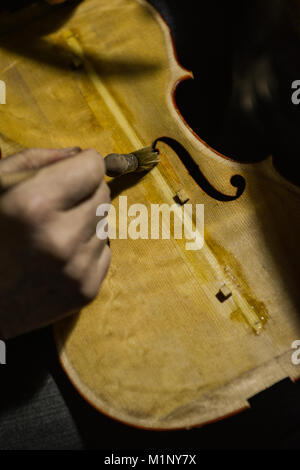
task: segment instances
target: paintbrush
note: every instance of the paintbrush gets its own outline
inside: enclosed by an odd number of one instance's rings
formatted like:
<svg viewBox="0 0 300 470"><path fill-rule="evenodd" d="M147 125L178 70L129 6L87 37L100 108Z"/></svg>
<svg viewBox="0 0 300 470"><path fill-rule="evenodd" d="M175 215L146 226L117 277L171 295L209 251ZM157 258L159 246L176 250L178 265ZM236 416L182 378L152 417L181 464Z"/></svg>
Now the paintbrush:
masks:
<svg viewBox="0 0 300 470"><path fill-rule="evenodd" d="M155 165L159 163L159 151L154 149L151 147L147 147L128 154L117 154L113 153L106 156L104 159L107 176L114 177L121 176L130 173L148 171L152 169ZM3 173L0 177L0 193L36 175L42 168L40 169L36 169L20 171L19 172Z"/></svg>

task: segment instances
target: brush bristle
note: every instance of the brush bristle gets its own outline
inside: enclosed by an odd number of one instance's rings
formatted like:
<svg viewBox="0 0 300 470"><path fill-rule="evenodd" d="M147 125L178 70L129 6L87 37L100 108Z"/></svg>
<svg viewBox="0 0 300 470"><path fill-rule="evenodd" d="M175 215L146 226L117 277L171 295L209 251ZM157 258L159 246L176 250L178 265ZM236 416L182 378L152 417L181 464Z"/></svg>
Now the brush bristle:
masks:
<svg viewBox="0 0 300 470"><path fill-rule="evenodd" d="M147 147L140 150L133 152L133 154L137 157L139 164L137 171L148 171L152 169L153 167L159 163L160 159L158 150L156 150L151 147Z"/></svg>

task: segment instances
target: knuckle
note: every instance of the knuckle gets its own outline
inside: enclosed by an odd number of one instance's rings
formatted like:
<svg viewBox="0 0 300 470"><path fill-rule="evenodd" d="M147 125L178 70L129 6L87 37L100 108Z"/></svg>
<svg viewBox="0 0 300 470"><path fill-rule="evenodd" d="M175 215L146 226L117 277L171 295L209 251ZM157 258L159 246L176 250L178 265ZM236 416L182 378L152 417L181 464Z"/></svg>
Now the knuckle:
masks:
<svg viewBox="0 0 300 470"><path fill-rule="evenodd" d="M82 300L85 305L91 302L96 298L99 291L99 286L95 287L95 285L91 285L91 286L87 284L84 284L81 286L80 293Z"/></svg>
<svg viewBox="0 0 300 470"><path fill-rule="evenodd" d="M48 213L48 209L44 199L41 195L36 192L30 196L23 198L20 195L17 205L18 209L22 211L20 215L32 224L38 224L42 222L46 217Z"/></svg>
<svg viewBox="0 0 300 470"><path fill-rule="evenodd" d="M93 301L97 296L104 280L108 272L110 266L111 260L111 254L110 250L107 245L104 250L101 257L102 266L98 273L93 272L87 273L85 270L82 277L81 289L80 290L81 294L87 303Z"/></svg>
<svg viewBox="0 0 300 470"><path fill-rule="evenodd" d="M40 218L43 214L45 210L44 204L41 198L37 194L30 198L26 198L25 202L20 202L21 208L22 208L25 215L28 219L35 221Z"/></svg>
<svg viewBox="0 0 300 470"><path fill-rule="evenodd" d="M73 288L74 296L79 299L79 306L82 307L94 300L98 293L98 289L93 282L88 282L86 279L86 271L81 267L72 267L72 269L68 269L67 274L68 279L72 282Z"/></svg>
<svg viewBox="0 0 300 470"><path fill-rule="evenodd" d="M43 234L41 238L40 242L45 251L51 254L56 260L63 262L67 262L72 256L74 249L74 242L71 237L65 234L61 233L57 233L57 230L46 229Z"/></svg>
<svg viewBox="0 0 300 470"><path fill-rule="evenodd" d="M60 239L57 238L53 240L52 246L55 257L59 260L64 262L71 258L72 254L72 248L70 242L65 237L64 239L60 238Z"/></svg>

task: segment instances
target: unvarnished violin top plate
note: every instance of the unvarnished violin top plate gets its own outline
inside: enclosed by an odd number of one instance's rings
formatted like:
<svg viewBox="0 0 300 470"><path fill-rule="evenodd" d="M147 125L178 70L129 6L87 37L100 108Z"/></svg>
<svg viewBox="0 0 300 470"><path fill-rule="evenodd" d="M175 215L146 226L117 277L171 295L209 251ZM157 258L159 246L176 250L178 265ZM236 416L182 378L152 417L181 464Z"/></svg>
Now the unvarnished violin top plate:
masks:
<svg viewBox="0 0 300 470"><path fill-rule="evenodd" d="M144 428L167 429L196 426L226 416L249 406L247 399L286 377L299 378L299 368L291 362L292 342L300 338L299 291L297 284L297 265L299 229L299 190L275 172L271 159L255 164L240 164L220 155L203 142L186 124L176 108L174 93L178 81L193 76L178 64L169 29L158 13L145 0L86 0L74 9L63 7L66 14L63 23L56 27L56 12L32 19L26 48L22 36L9 31L3 34L0 53L1 77L8 85L7 105L0 107L1 146L5 155L22 146L67 147L75 144L97 148L103 155L113 152L129 152L156 142L161 152L161 164L143 178L121 187L129 205L139 203L150 209L151 204L173 204L177 192L184 191L191 204L205 204L205 243L201 250L186 251L185 240L117 239L111 241L112 267L97 299L78 314L55 324L54 331L62 366L79 392L97 409L123 422ZM208 184L202 188L189 173L172 143L179 143L196 164ZM237 174L246 183L238 198L231 179ZM231 294L223 302L217 294L224 289ZM113 201L117 211L120 200L118 195Z"/></svg>

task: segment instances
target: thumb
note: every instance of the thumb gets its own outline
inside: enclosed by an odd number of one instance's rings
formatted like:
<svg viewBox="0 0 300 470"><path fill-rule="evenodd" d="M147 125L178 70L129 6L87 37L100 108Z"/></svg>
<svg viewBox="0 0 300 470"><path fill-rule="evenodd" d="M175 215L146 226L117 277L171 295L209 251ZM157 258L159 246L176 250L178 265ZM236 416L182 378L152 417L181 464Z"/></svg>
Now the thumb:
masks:
<svg viewBox="0 0 300 470"><path fill-rule="evenodd" d="M81 147L68 147L70 148L58 149L45 149L33 148L24 150L18 153L5 158L0 161L0 172L15 172L20 171L40 168L54 163L60 160L71 157L75 155L81 151Z"/></svg>

